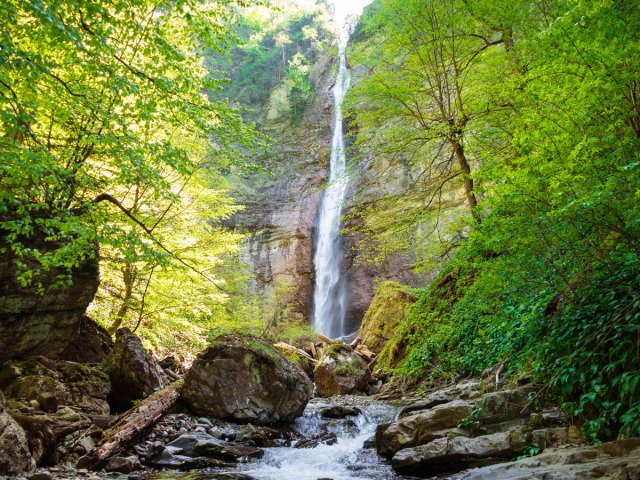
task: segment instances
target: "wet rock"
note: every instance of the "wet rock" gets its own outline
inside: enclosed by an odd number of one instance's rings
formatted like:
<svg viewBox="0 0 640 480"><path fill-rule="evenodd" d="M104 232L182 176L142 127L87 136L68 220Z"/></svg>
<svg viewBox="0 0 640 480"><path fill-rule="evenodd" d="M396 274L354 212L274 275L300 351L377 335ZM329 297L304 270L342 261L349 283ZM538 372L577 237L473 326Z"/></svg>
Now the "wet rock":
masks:
<svg viewBox="0 0 640 480"><path fill-rule="evenodd" d="M220 336L207 350L200 354L187 374L182 392L183 399L191 411L198 415L205 415L223 419L260 424L271 424L279 422L289 422L301 415L311 396L312 385L306 374L280 354L277 349L256 337L233 335Z"/></svg>
<svg viewBox="0 0 640 480"><path fill-rule="evenodd" d="M46 472L37 472L26 476L27 480L53 480L53 476L50 473Z"/></svg>
<svg viewBox="0 0 640 480"><path fill-rule="evenodd" d="M109 400L111 405L118 410L125 410L130 407L132 401L145 397L164 387L163 372L159 365L145 350L139 337L135 335L125 328L117 330L116 339L113 349L105 361L111 380L112 388Z"/></svg>
<svg viewBox="0 0 640 480"><path fill-rule="evenodd" d="M562 480L571 479L577 480L588 479L631 480L640 478L640 439L635 438L607 443L597 446L584 446L569 448L548 449L536 456L515 461L509 462L472 469L449 477L458 480L497 480L524 479Z"/></svg>
<svg viewBox="0 0 640 480"><path fill-rule="evenodd" d="M314 380L320 396L324 397L328 397L336 395L344 395L362 391L367 387L371 374L367 364L357 355L353 351L349 345L341 342L336 342L326 348L321 359L319 361L314 370Z"/></svg>
<svg viewBox="0 0 640 480"><path fill-rule="evenodd" d="M392 337L400 323L403 321L417 297L410 287L391 281L386 281L379 284L372 301L362 321L358 334L363 343L374 353L379 354L385 345Z"/></svg>
<svg viewBox="0 0 640 480"><path fill-rule="evenodd" d="M363 412L357 407L336 405L335 406L327 407L320 409L320 415L324 418L328 418L337 419L344 418L350 416L356 416L361 414Z"/></svg>
<svg viewBox="0 0 640 480"><path fill-rule="evenodd" d="M233 467L233 463L223 461L214 458L200 457L195 458L180 454L181 449L172 447L166 447L160 446L152 452L145 458L144 463L155 468L164 469L187 470L217 467Z"/></svg>
<svg viewBox="0 0 640 480"><path fill-rule="evenodd" d="M61 405L70 406L84 413L101 415L110 413L107 398L110 388L109 380L105 372L95 366L73 362L49 359L44 357L35 357L30 359L9 361L0 370L0 388L3 388L8 398L26 403L34 400L38 402L38 407L48 411L54 411Z"/></svg>
<svg viewBox="0 0 640 480"><path fill-rule="evenodd" d="M470 465L484 460L509 459L514 457L521 453L525 446L531 444L532 438L530 429L520 427L510 431L470 438L461 436L438 438L424 445L401 450L393 456L392 465L397 472L405 474L426 474L433 475L444 472L455 472L463 470Z"/></svg>
<svg viewBox="0 0 640 480"><path fill-rule="evenodd" d="M139 460L136 456L132 456L126 457L117 456L111 458L107 463L104 468L108 472L115 472L127 474L140 469L142 466Z"/></svg>
<svg viewBox="0 0 640 480"><path fill-rule="evenodd" d="M335 433L327 432L311 438L299 440L294 446L294 448L314 448L321 444L332 445L337 442L337 437Z"/></svg>
<svg viewBox="0 0 640 480"><path fill-rule="evenodd" d="M179 450L180 455L191 457L205 457L236 462L241 461L247 458L259 458L263 456L264 452L258 448L243 445L233 444L220 440L205 433L196 432L183 435L166 445Z"/></svg>
<svg viewBox="0 0 640 480"><path fill-rule="evenodd" d="M13 419L9 414L3 411L0 415L0 475L13 475L33 471L36 465L29 451L29 446L25 432Z"/></svg>
<svg viewBox="0 0 640 480"><path fill-rule="evenodd" d="M390 457L400 450L407 448L425 444L446 435L448 431L455 428L463 418L467 417L471 413L474 403L466 400L456 400L437 406L429 410L422 411L409 415L390 425L385 429L377 429L377 449L380 454Z"/></svg>
<svg viewBox="0 0 640 480"><path fill-rule="evenodd" d="M0 232L0 365L7 360L37 355L55 356L63 350L77 331L80 320L86 309L93 299L99 283L98 263L96 259L87 260L73 270L71 284L67 286L55 285L59 282L58 275L64 273L58 269L53 269L37 278L44 288L44 294L39 293L34 286L23 287L17 280L14 259L10 248L5 248L4 232ZM31 239L23 239L23 243L26 248L36 248L45 252L62 246L52 242L46 242L36 234Z"/></svg>
<svg viewBox="0 0 640 480"><path fill-rule="evenodd" d="M113 341L110 334L93 320L85 315L82 315L75 334L62 352L56 356L56 358L81 363L101 363L106 358L113 348Z"/></svg>

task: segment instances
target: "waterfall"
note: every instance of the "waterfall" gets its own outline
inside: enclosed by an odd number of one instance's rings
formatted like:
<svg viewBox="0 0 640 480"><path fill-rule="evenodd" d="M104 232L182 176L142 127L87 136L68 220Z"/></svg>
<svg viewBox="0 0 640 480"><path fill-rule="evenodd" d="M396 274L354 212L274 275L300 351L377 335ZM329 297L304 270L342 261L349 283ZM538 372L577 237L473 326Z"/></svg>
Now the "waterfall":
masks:
<svg viewBox="0 0 640 480"><path fill-rule="evenodd" d="M344 252L342 241L339 234L341 229L341 215L347 186L345 149L343 131L343 118L342 105L344 97L350 85L350 76L346 66L345 51L349 36L349 27L345 26L342 31L339 48L339 68L333 89L334 105L333 131L328 184L324 192L320 207L317 226L316 247L314 257L315 275L313 324L317 331L331 338L335 338L346 334L345 327L346 299L345 282L342 267Z"/></svg>

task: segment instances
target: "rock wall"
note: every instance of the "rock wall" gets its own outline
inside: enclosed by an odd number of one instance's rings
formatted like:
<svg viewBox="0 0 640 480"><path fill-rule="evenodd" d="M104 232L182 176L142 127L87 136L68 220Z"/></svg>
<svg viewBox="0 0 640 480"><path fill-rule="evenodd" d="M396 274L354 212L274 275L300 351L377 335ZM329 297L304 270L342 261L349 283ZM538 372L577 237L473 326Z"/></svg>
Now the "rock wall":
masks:
<svg viewBox="0 0 640 480"><path fill-rule="evenodd" d="M16 271L10 249L3 253L0 253L0 365L9 359L38 355L54 356L62 352L78 330L81 318L96 292L99 281L99 276L97 260L88 260L73 271L71 285L64 287L53 287L57 275L61 273L55 269L39 278L44 288L44 294L39 294L33 286L22 287L16 279Z"/></svg>
<svg viewBox="0 0 640 480"><path fill-rule="evenodd" d="M330 55L324 55L315 64L310 75L315 93L300 120L294 120L287 97L287 85L281 84L272 92L261 121L261 130L274 140L272 148L255 162L269 170L270 174L259 172L240 177L235 184L236 199L246 208L232 218L232 224L250 234L246 243L245 256L254 277L253 287L264 294L277 296L281 307L288 307L287 317L301 319L308 318L311 308L313 281L313 229L329 162L331 131L331 100L330 90L333 79L332 65L335 59Z"/></svg>

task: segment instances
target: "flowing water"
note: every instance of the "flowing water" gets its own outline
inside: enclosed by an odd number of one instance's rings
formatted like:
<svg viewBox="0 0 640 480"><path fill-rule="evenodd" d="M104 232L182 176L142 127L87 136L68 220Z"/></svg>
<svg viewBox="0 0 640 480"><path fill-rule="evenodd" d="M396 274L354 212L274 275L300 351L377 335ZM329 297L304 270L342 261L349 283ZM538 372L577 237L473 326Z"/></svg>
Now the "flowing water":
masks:
<svg viewBox="0 0 640 480"><path fill-rule="evenodd" d="M314 290L314 311L313 324L317 331L331 338L346 335L345 324L346 302L345 281L342 269L344 253L340 232L341 228L341 214L347 187L345 146L343 132L343 118L342 105L344 97L350 86L350 77L346 64L345 50L349 36L349 29L347 25L342 31L339 50L339 69L333 89L334 101L334 114L332 144L328 185L322 198L317 225L316 247L314 257L314 262L316 278Z"/></svg>
<svg viewBox="0 0 640 480"><path fill-rule="evenodd" d="M316 480L320 479L343 480L385 480L405 478L394 473L388 463L378 456L374 448L363 448L364 442L372 437L378 424L391 421L395 416L397 410L389 405L369 400L364 404L360 397L343 397L348 405L357 405L362 412L360 415L343 419L330 420L321 417L320 409L327 406L326 400L316 399L309 404L303 416L296 420L294 428L305 437L310 438L322 433L331 432L336 434L337 442L332 445L322 444L310 449L287 447L266 448L264 458L241 467L234 471L244 473L258 480Z"/></svg>

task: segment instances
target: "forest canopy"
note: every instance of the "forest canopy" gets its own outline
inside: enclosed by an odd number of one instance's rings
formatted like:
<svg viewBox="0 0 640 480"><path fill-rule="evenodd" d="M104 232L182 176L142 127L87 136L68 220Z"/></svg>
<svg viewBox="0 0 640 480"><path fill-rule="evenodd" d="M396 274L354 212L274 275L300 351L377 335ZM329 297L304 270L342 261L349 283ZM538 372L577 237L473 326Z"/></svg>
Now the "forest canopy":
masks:
<svg viewBox="0 0 640 480"><path fill-rule="evenodd" d="M440 263L444 268L419 301L383 355L399 374L437 378L474 374L505 361L513 372L532 374L563 400L572 415L586 418L585 431L592 439L640 433L640 360L637 348L640 331L640 86L640 20L636 2L563 0L525 2L470 0L377 0L366 12L354 36L351 61L366 72L351 92L353 130L358 134L353 154L374 165L400 165L411 175L406 192L393 198L365 199L353 209L370 247L377 245L383 253L418 242L418 264ZM423 235L444 215L441 193L455 191L466 201L466 214L436 239ZM404 209L389 209L389 204L402 198Z"/></svg>

